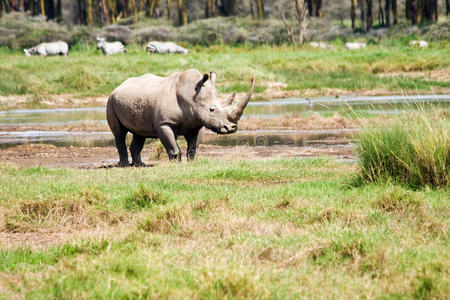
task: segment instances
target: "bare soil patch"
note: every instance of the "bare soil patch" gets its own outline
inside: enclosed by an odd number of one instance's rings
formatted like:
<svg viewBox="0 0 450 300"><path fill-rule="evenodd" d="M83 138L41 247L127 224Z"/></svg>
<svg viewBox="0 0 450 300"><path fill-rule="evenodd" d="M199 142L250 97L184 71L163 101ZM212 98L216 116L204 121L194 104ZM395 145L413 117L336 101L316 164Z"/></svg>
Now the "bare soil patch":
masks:
<svg viewBox="0 0 450 300"><path fill-rule="evenodd" d="M405 72L407 71L399 72L393 72L381 73L377 75L380 77L389 77L402 76L416 78L420 78L422 77L430 80L448 82L450 82L450 68L446 68L448 69L435 70L423 71L415 71Z"/></svg>
<svg viewBox="0 0 450 300"><path fill-rule="evenodd" d="M22 145L0 150L0 163L11 163L15 165L28 167L33 166L80 168L102 168L115 166L118 159L117 150L113 147L58 147L50 145L40 144L32 144L30 145ZM260 146L256 147L250 146L223 146L200 145L198 158L213 158L227 161L245 159L252 159L302 157L330 156L353 159L353 149L350 147L332 147L328 148L300 147L272 146ZM161 160L155 160L155 154L159 151L156 145L146 145L143 150L142 156L145 163L151 165L159 164L164 161L167 161L167 156L163 152Z"/></svg>
<svg viewBox="0 0 450 300"><path fill-rule="evenodd" d="M0 232L0 249L10 249L26 247L32 249L40 249L75 241L83 239L107 239L112 238L119 239L127 235L134 227L127 223L118 225L93 228L80 230L72 232L67 232L63 231L57 232L26 232L16 233Z"/></svg>

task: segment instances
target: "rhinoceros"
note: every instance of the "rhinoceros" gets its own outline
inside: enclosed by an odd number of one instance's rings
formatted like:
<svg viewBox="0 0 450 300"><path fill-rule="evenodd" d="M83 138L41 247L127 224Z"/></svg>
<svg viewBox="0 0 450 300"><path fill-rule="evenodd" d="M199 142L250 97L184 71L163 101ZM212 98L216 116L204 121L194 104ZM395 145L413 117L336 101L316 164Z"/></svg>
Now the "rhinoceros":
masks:
<svg viewBox="0 0 450 300"><path fill-rule="evenodd" d="M254 85L254 78L252 78L250 88L245 97L234 106L232 104L236 94L234 91L228 98L222 100L218 98L215 85L216 79L216 72L202 75L198 70L190 69L183 72L178 72L166 77L162 77L151 74L146 74L139 77L133 77L126 80L112 92L108 100L106 110L107 121L115 139L115 144L119 154L119 166L124 167L129 166L128 156L125 139L128 131L134 135L129 149L132 157L132 166L143 166L140 154L147 138L159 138L166 150L170 160L181 160L182 154L177 143L178 136L185 136L187 143L187 160L194 159L197 151L199 130L205 127L219 134L230 134L237 131L237 123L253 93Z"/></svg>

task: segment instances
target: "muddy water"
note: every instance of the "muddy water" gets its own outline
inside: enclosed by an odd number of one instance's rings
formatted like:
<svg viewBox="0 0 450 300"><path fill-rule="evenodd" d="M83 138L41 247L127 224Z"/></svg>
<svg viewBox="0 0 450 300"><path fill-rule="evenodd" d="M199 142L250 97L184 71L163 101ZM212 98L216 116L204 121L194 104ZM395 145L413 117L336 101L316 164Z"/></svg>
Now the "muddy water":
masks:
<svg viewBox="0 0 450 300"><path fill-rule="evenodd" d="M67 125L79 123L93 124L91 122L105 123L105 107L95 107L93 108L55 109L39 109L0 111L0 148L6 148L14 145L30 143L39 143L52 144L58 146L72 146L101 147L114 145L111 132L33 131L10 131L7 127L22 125ZM299 98L274 100L267 102L251 102L246 109L243 118L251 116L262 118L270 118L289 113L299 113L304 114L319 113L325 115L331 115L337 112L344 114L386 114L399 113L410 110L426 108L430 105L450 110L450 95L438 95L436 96L415 96L411 97L399 96L372 97L334 98L301 99ZM217 135L206 130L202 137L202 143L223 146L243 145L256 146L266 146L281 145L295 147L351 147L351 138L355 131L346 130L261 130L259 131L240 131L232 135Z"/></svg>

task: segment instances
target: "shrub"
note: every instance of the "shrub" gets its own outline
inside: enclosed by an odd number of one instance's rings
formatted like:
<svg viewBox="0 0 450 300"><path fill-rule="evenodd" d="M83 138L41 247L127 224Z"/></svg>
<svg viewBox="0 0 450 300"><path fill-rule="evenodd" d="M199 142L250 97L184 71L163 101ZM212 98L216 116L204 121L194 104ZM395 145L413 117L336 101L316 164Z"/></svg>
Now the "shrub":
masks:
<svg viewBox="0 0 450 300"><path fill-rule="evenodd" d="M142 28L140 29L135 32L135 41L141 44L147 43L147 42L155 40L156 41L169 41L173 39L174 38L174 34L171 27L163 26L150 26L152 27L148 27Z"/></svg>
<svg viewBox="0 0 450 300"><path fill-rule="evenodd" d="M402 183L417 187L425 186L446 187L450 184L450 143L448 137L450 124L448 113L436 110L427 111L423 109L416 113L405 114L392 118L387 124L369 126L361 132L356 140L358 162L361 169L361 175L365 180L374 181L390 178Z"/></svg>

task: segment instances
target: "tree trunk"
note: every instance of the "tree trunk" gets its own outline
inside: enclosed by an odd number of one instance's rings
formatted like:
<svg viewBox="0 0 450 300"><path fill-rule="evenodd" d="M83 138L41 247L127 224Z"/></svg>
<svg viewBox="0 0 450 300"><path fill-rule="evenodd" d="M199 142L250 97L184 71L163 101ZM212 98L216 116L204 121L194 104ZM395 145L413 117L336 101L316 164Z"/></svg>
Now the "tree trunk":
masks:
<svg viewBox="0 0 450 300"><path fill-rule="evenodd" d="M155 16L156 7L157 7L159 0L147 0L147 5L148 9L147 12L147 16L154 18Z"/></svg>
<svg viewBox="0 0 450 300"><path fill-rule="evenodd" d="M106 24L110 25L111 21L108 9L106 2L106 0L102 0L102 5L103 11L105 15Z"/></svg>
<svg viewBox="0 0 450 300"><path fill-rule="evenodd" d="M222 12L225 16L232 16L236 14L236 0L221 0L222 4L221 8Z"/></svg>
<svg viewBox="0 0 450 300"><path fill-rule="evenodd" d="M187 25L188 23L187 9L187 5L186 0L178 0L178 10L179 24L182 26Z"/></svg>
<svg viewBox="0 0 450 300"><path fill-rule="evenodd" d="M264 18L264 0L255 0L256 2L257 10L258 14L258 18L259 20L263 20Z"/></svg>
<svg viewBox="0 0 450 300"><path fill-rule="evenodd" d="M87 13L87 24L90 26L92 26L93 22L93 15L92 4L92 0L88 0Z"/></svg>
<svg viewBox="0 0 450 300"><path fill-rule="evenodd" d="M111 20L112 23L116 23L116 1L114 0L108 0L108 5L111 11L111 12L110 16Z"/></svg>
<svg viewBox="0 0 450 300"><path fill-rule="evenodd" d="M211 0L206 0L205 3L205 10L204 17L206 18L210 18L211 12L210 14L211 8L211 3L212 5L211 1L212 2Z"/></svg>
<svg viewBox="0 0 450 300"><path fill-rule="evenodd" d="M422 23L433 22L437 22L438 18L437 9L438 5L437 4L437 0L417 0L418 4L417 6L418 8L418 22Z"/></svg>
<svg viewBox="0 0 450 300"><path fill-rule="evenodd" d="M137 7L136 2L137 1L133 0L128 1L130 2L131 10L132 10L132 14L135 19L137 18ZM153 2L155 2L154 0Z"/></svg>
<svg viewBox="0 0 450 300"><path fill-rule="evenodd" d="M44 18L45 16L45 7L44 0L41 0L40 3L41 10L41 14Z"/></svg>
<svg viewBox="0 0 450 300"><path fill-rule="evenodd" d="M171 0L167 0L167 16L168 20L172 20L172 7Z"/></svg>
<svg viewBox="0 0 450 300"><path fill-rule="evenodd" d="M385 12L386 22L386 26L391 27L391 0L385 0Z"/></svg>
<svg viewBox="0 0 450 300"><path fill-rule="evenodd" d="M371 0L367 0L367 26L366 30L370 30L372 28L373 24L373 11L372 13L373 5L373 1Z"/></svg>
<svg viewBox="0 0 450 300"><path fill-rule="evenodd" d="M25 10L25 6L24 2L26 2L24 0L20 0L20 4L19 8L21 12L24 12Z"/></svg>
<svg viewBox="0 0 450 300"><path fill-rule="evenodd" d="M47 19L50 20L51 20L55 18L55 7L54 0L48 0L46 1L46 5Z"/></svg>
<svg viewBox="0 0 450 300"><path fill-rule="evenodd" d="M450 0L446 0L446 16L449 17L450 15Z"/></svg>
<svg viewBox="0 0 450 300"><path fill-rule="evenodd" d="M307 17L306 19L307 13L307 9L305 0L294 0L295 4L296 11L298 23L299 23L299 29L298 42L299 44L303 44L307 23Z"/></svg>
<svg viewBox="0 0 450 300"><path fill-rule="evenodd" d="M356 29L356 14L357 0L350 0L351 2L351 15L352 29Z"/></svg>
<svg viewBox="0 0 450 300"><path fill-rule="evenodd" d="M367 30L367 25L366 8L366 4L364 0L362 1L360 0L359 3L360 7L361 23L361 29L365 31Z"/></svg>
<svg viewBox="0 0 450 300"><path fill-rule="evenodd" d="M391 4L393 19L393 24L396 25L398 24L398 19L397 4L397 0L391 0Z"/></svg>
<svg viewBox="0 0 450 300"><path fill-rule="evenodd" d="M417 7L416 0L406 0L405 5L405 15L407 20L410 20L413 25L417 23L418 19L417 11Z"/></svg>
<svg viewBox="0 0 450 300"><path fill-rule="evenodd" d="M378 0L379 7L378 20L379 25L384 27L385 25L384 8L383 10L382 0Z"/></svg>
<svg viewBox="0 0 450 300"><path fill-rule="evenodd" d="M62 21L62 5L61 1L63 0L57 0L56 5L56 19L58 22Z"/></svg>

